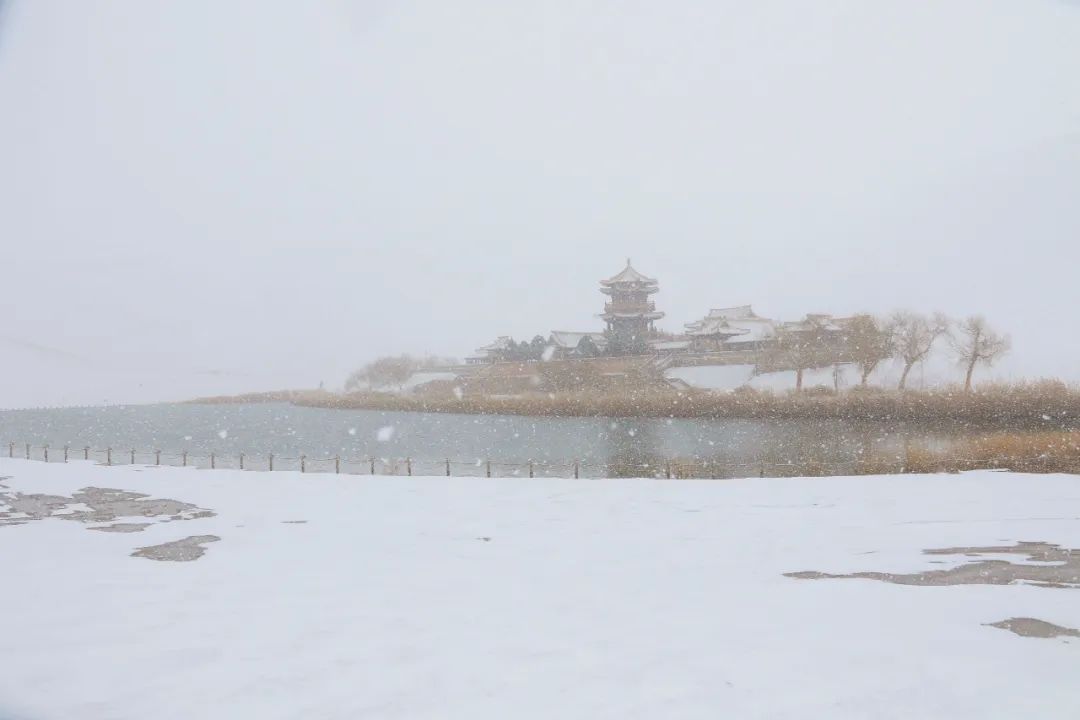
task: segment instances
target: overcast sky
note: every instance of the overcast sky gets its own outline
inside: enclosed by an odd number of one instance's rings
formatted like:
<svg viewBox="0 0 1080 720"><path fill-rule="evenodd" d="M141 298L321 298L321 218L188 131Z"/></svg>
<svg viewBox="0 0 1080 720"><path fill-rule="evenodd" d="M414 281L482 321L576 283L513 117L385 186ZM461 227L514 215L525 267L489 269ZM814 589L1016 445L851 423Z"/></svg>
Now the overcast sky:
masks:
<svg viewBox="0 0 1080 720"><path fill-rule="evenodd" d="M1060 0L742 0L634 2L628 0L224 2L217 0L9 0L0 16L0 336L7 349L7 382L41 387L58 382L54 366L32 360L47 347L99 367L219 372L271 387L341 384L348 370L380 354L402 352L464 355L498 335L601 328L598 283L632 257L639 270L660 278L664 329L677 330L712 307L751 303L760 314L787 319L813 312L884 312L896 307L984 314L1015 341L1003 375L1080 377L1080 248L1080 5ZM150 388L146 400L175 394L180 388Z"/></svg>

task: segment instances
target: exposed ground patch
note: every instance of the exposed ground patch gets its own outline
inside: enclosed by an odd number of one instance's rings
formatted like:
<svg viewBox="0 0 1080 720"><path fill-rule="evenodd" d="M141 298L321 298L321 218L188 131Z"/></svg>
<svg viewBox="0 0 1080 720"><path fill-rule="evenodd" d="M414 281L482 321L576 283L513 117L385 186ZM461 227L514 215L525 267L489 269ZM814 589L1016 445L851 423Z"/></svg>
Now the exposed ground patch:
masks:
<svg viewBox="0 0 1080 720"><path fill-rule="evenodd" d="M215 516L212 511L200 508L193 504L171 499L153 498L146 494L110 488L85 487L69 496L42 494L30 494L11 491L0 485L0 525L13 525L50 518L87 523L109 523L121 518L141 517L146 518L160 518L158 522L188 520ZM112 526L89 529L111 532L132 532L140 530L151 523L120 523Z"/></svg>
<svg viewBox="0 0 1080 720"><path fill-rule="evenodd" d="M116 523L111 525L87 528L90 530L105 532L122 533L141 532L152 523Z"/></svg>
<svg viewBox="0 0 1080 720"><path fill-rule="evenodd" d="M199 535L157 545L144 547L136 549L131 555L157 561L187 562L196 560L202 556L206 550L202 545L219 541L220 537L213 535Z"/></svg>
<svg viewBox="0 0 1080 720"><path fill-rule="evenodd" d="M997 559L982 559L952 568L914 573L860 572L844 574L833 574L816 571L785 572L786 576L801 579L840 579L863 578L904 585L939 586L973 584L1006 585L1019 582L1042 587L1080 589L1080 550L1063 548L1058 545L1042 542L1019 542L1014 546L992 547L959 547L923 550L927 555L961 555L978 558L985 555L1013 555L1026 557L1028 563Z"/></svg>
<svg viewBox="0 0 1080 720"><path fill-rule="evenodd" d="M1033 618L1012 618L987 624L989 626L1004 629L1024 637L1048 638L1063 637L1080 637L1080 631Z"/></svg>

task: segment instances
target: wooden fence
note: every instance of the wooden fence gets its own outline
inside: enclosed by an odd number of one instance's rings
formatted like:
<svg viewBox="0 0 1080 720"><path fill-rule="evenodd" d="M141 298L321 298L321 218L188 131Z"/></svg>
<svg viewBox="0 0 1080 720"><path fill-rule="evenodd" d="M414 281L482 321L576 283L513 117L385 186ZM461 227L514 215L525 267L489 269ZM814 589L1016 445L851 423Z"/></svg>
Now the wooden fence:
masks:
<svg viewBox="0 0 1080 720"><path fill-rule="evenodd" d="M513 461L486 459L471 460L398 458L371 456L360 457L237 453L143 450L134 448L53 446L10 442L7 448L7 457L58 463L85 461L107 466L118 465L162 466L271 472L278 471L358 475L555 478L599 478L634 477L680 479L722 479L726 478L888 474L986 469L1012 469L1027 472L1061 472L1080 473L1080 457L1049 458L1045 455L1030 457L926 457L909 451L837 461L818 457L806 457L790 461L772 461L766 458L743 462L714 458L675 458L649 461L559 462L536 460Z"/></svg>

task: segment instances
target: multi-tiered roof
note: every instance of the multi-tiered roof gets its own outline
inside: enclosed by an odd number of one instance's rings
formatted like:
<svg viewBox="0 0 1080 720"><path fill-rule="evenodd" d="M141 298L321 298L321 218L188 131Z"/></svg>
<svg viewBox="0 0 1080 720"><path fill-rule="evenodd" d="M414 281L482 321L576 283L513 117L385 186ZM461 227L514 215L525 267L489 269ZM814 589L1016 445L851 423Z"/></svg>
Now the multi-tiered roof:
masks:
<svg viewBox="0 0 1080 720"><path fill-rule="evenodd" d="M625 268L613 277L601 281L601 292L611 298L604 306L604 312L599 315L607 324L605 334L609 340L608 351L614 354L641 354L647 352L649 342L655 335L654 321L664 317L664 313L656 310L655 304L649 297L659 291L657 280L644 275L635 270L628 258Z"/></svg>
<svg viewBox="0 0 1080 720"><path fill-rule="evenodd" d="M625 318L641 319L650 322L664 317L664 313L655 310L655 304L647 297L659 291L658 281L635 270L628 258L626 266L621 272L610 278L600 281L601 292L613 298L604 307L604 312L598 316L609 322Z"/></svg>

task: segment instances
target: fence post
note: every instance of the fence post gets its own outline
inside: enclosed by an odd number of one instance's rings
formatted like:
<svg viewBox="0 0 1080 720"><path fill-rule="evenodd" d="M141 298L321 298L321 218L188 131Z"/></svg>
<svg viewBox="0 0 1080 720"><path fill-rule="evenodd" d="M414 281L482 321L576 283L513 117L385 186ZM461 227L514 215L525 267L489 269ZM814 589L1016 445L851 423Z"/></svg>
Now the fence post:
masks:
<svg viewBox="0 0 1080 720"><path fill-rule="evenodd" d="M155 466L159 466L160 464L160 458L161 452L158 448L156 451L155 449Z"/></svg>
<svg viewBox="0 0 1080 720"><path fill-rule="evenodd" d="M239 468L240 470L244 470L244 453L241 452L239 455Z"/></svg>
<svg viewBox="0 0 1080 720"><path fill-rule="evenodd" d="M28 442L25 446L25 459L29 460L31 456L31 446Z"/></svg>
<svg viewBox="0 0 1080 720"><path fill-rule="evenodd" d="M671 470L671 465L670 461L667 461L665 465L665 469L666 479L671 479L672 475Z"/></svg>
<svg viewBox="0 0 1080 720"><path fill-rule="evenodd" d="M449 477L451 476L451 472L450 461L449 459L446 459L445 468L446 472L446 476Z"/></svg>
<svg viewBox="0 0 1080 720"><path fill-rule="evenodd" d="M187 460L188 452L189 451L185 450L182 453L182 467L186 467L187 465Z"/></svg>
<svg viewBox="0 0 1080 720"><path fill-rule="evenodd" d="M306 455L300 455L300 472L302 473L306 472Z"/></svg>
<svg viewBox="0 0 1080 720"><path fill-rule="evenodd" d="M136 449L132 448L130 453L131 463L129 464L135 464L135 450Z"/></svg>
<svg viewBox="0 0 1080 720"><path fill-rule="evenodd" d="M406 458L406 462L407 474L408 476L412 476L412 469L411 458Z"/></svg>
<svg viewBox="0 0 1080 720"><path fill-rule="evenodd" d="M216 464L215 453L211 451L210 456L210 465L211 469L216 469Z"/></svg>
<svg viewBox="0 0 1080 720"><path fill-rule="evenodd" d="M760 470L759 477L764 478L765 476L765 469L763 460L760 464Z"/></svg>
<svg viewBox="0 0 1080 720"><path fill-rule="evenodd" d="M369 458L370 462L370 474L373 475L375 474L375 461L373 456Z"/></svg>
<svg viewBox="0 0 1080 720"><path fill-rule="evenodd" d="M273 464L274 456L271 452L271 454L269 454L269 461L268 468L269 466L269 471L273 471Z"/></svg>
<svg viewBox="0 0 1080 720"><path fill-rule="evenodd" d="M335 474L340 474L340 456L336 454L335 459Z"/></svg>
<svg viewBox="0 0 1080 720"><path fill-rule="evenodd" d="M575 461L573 466L574 476L575 479L579 479L579 465L578 461Z"/></svg>
<svg viewBox="0 0 1080 720"><path fill-rule="evenodd" d="M533 461L530 460L528 464L529 472L529 477L530 479L534 478L534 466Z"/></svg>
<svg viewBox="0 0 1080 720"><path fill-rule="evenodd" d="M44 445L43 448L44 456L44 460L47 464L49 460L48 455L48 445Z"/></svg>
<svg viewBox="0 0 1080 720"><path fill-rule="evenodd" d="M107 465L111 466L111 447L107 447Z"/></svg>
<svg viewBox="0 0 1080 720"><path fill-rule="evenodd" d="M69 458L69 448L66 444L64 450L64 463L67 463Z"/></svg>
<svg viewBox="0 0 1080 720"><path fill-rule="evenodd" d="M487 459L486 464L486 477L490 478L491 476L491 461Z"/></svg>
<svg viewBox="0 0 1080 720"><path fill-rule="evenodd" d="M89 446L84 446L84 460L88 460L89 458Z"/></svg>
<svg viewBox="0 0 1080 720"><path fill-rule="evenodd" d="M14 449L15 443L10 441L9 446L9 458L13 458L14 456Z"/></svg>

